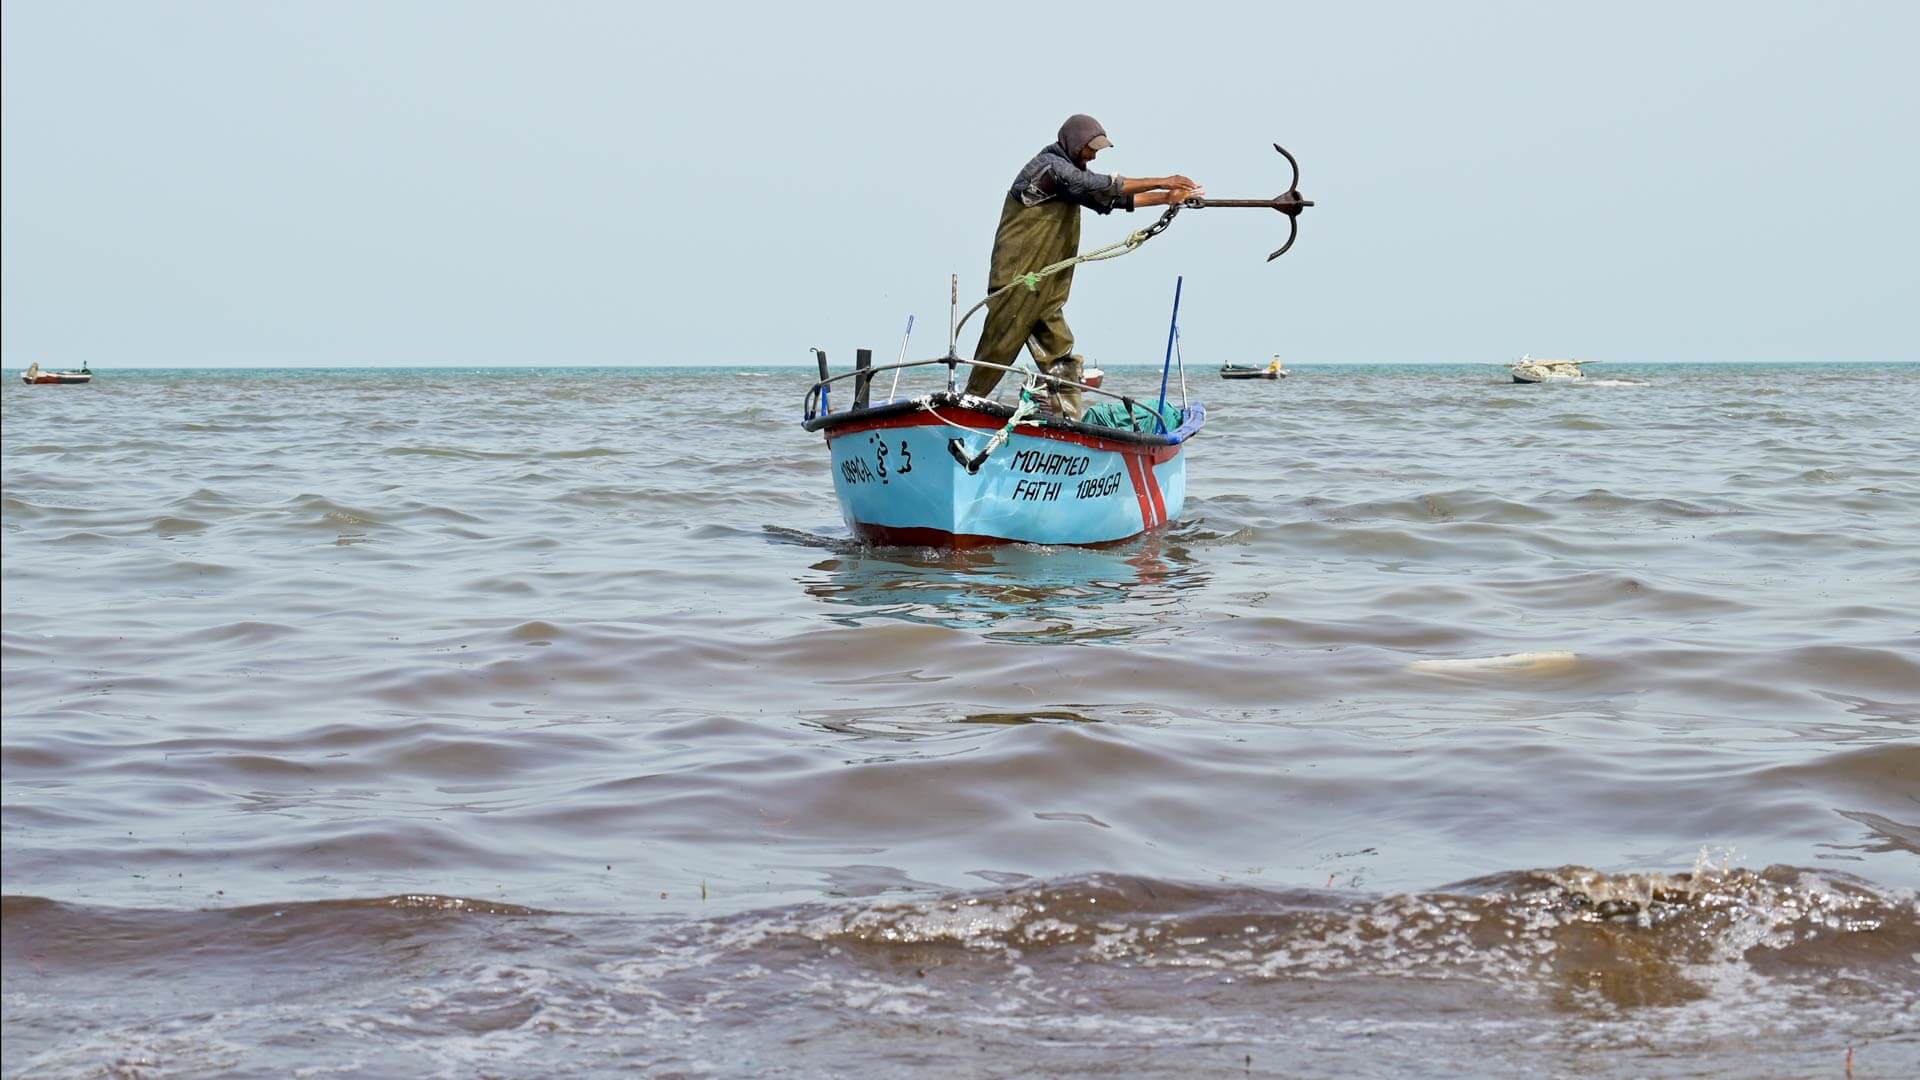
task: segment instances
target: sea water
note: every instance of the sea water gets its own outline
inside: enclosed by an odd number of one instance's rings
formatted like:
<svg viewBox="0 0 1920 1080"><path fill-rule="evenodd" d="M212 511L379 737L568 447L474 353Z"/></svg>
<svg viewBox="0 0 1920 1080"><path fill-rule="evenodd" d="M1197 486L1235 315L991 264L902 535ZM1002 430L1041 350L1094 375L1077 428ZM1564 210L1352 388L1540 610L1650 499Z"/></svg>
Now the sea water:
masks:
<svg viewBox="0 0 1920 1080"><path fill-rule="evenodd" d="M875 550L848 541L820 438L799 428L804 369L134 371L101 364L90 387L4 387L4 1071L8 1076L573 1075L1062 1075L1845 1075L1913 1076L1920 1058L1920 365L1607 365L1577 384L1514 385L1494 366L1302 366L1282 383L1187 377L1210 422L1186 450L1190 492L1183 521L1111 549ZM1159 373L1109 368L1109 387L1151 395Z"/></svg>

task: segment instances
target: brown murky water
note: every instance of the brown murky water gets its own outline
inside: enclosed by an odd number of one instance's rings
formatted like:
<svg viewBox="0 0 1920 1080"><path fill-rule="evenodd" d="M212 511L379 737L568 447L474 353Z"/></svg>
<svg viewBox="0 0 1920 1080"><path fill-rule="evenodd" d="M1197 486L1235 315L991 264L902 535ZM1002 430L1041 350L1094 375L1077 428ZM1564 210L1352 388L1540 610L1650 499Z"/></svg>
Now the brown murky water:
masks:
<svg viewBox="0 0 1920 1080"><path fill-rule="evenodd" d="M1511 386L1489 368L1307 368L1283 384L1201 383L1211 422L1191 453L1187 519L1113 550L875 551L846 542L818 439L797 429L798 371L104 373L93 387L4 388L4 1071L8 1076L813 1074L1432 1075L1845 1075L1908 1076L1920 1070L1920 416L1920 366L1627 367L1585 386ZM1528 664L1453 664L1519 652L1554 653Z"/></svg>

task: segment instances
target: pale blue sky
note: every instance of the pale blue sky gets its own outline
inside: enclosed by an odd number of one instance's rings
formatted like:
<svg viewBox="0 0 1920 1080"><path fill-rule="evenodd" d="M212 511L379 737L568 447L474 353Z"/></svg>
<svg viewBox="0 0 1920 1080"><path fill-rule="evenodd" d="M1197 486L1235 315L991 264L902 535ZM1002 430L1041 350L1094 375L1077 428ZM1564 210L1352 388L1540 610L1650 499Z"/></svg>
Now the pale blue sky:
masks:
<svg viewBox="0 0 1920 1080"><path fill-rule="evenodd" d="M858 344L891 354L906 314L917 314L916 355L942 351L948 272L977 297L1005 185L1071 111L1094 113L1117 143L1099 164L1129 176L1185 171L1219 196L1275 194L1284 180L1275 139L1301 158L1309 210L1295 251L1269 266L1285 222L1264 211L1194 211L1136 254L1080 271L1068 316L1096 363L1158 361L1174 275L1187 275L1183 336L1190 362L1496 361L1524 351L1619 360L1915 360L1916 213L1919 5L1904 3L797 5L526 3L82 3L5 3L0 318L5 365L804 363L816 343L845 363ZM1152 222L1145 212L1085 220L1088 248Z"/></svg>

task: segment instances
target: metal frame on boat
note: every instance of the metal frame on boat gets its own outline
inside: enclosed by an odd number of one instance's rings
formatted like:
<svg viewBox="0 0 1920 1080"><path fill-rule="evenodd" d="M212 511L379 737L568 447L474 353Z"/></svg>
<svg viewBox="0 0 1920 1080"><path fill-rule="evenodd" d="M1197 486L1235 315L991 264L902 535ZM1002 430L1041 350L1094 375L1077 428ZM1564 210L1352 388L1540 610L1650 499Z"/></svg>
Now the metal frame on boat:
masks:
<svg viewBox="0 0 1920 1080"><path fill-rule="evenodd" d="M834 485L847 526L859 539L876 544L968 548L1010 542L1088 546L1122 541L1179 518L1186 492L1183 445L1203 428L1207 411L1198 402L1178 406L1179 423L1170 429L1155 405L1084 383L1033 375L1016 406L956 391L960 365L1029 374L1014 367L949 357L868 367L820 379L806 392L803 428L825 434L831 456ZM1132 427L1106 427L1033 410L1031 391L1051 385L1073 387L1120 403ZM947 389L869 405L870 382L880 372L934 366L948 368ZM827 412L833 384L853 379L853 408Z"/></svg>

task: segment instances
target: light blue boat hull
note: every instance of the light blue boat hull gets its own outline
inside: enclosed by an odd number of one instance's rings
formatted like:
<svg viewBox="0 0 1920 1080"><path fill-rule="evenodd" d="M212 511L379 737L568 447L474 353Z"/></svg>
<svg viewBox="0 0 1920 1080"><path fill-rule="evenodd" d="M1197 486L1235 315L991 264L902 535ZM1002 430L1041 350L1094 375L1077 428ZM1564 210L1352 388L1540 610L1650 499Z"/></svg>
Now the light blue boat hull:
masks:
<svg viewBox="0 0 1920 1080"><path fill-rule="evenodd" d="M1103 544L1123 540L1179 518L1184 503L1186 481L1183 442L1205 415L1195 406L1193 419L1178 432L1150 442L1112 438L1046 427L1021 427L971 473L949 447L957 439L962 457L975 455L1004 423L1004 419L960 406L942 406L936 414L920 409L869 419L854 416L828 430L834 485L847 526L861 539L882 544L967 547L1009 542L1055 545Z"/></svg>

